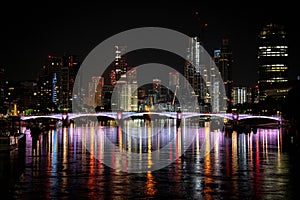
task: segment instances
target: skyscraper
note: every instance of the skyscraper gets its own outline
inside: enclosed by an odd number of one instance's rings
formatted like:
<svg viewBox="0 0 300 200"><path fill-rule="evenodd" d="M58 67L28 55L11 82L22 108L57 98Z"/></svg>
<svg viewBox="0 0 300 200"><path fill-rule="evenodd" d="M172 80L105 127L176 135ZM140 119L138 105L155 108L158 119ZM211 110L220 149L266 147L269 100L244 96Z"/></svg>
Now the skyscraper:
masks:
<svg viewBox="0 0 300 200"><path fill-rule="evenodd" d="M133 111L137 111L138 107L138 103L137 98L138 98L137 91L138 93L137 86L137 73L136 69L129 66L125 55L126 53L126 46L122 46L116 45L115 48L115 59L113 65L114 68L111 70L109 75L110 79L110 84L115 88L114 91L116 93L113 97L111 101L111 105L113 110Z"/></svg>
<svg viewBox="0 0 300 200"><path fill-rule="evenodd" d="M104 83L104 77L98 76L93 76L92 78L91 76L91 81L89 82L88 89L88 96L85 103L90 106L95 108L99 106L100 108L102 105L102 91Z"/></svg>
<svg viewBox="0 0 300 200"><path fill-rule="evenodd" d="M229 43L229 39L227 37L223 37L222 40L221 46L219 50L215 50L214 55L214 60L216 65L218 66L220 74L224 84L227 100L227 110L230 111L232 104L232 85L233 81L232 76L232 68L233 62L232 51Z"/></svg>
<svg viewBox="0 0 300 200"><path fill-rule="evenodd" d="M72 94L76 76L81 64L79 60L79 56L75 55L71 55L65 54L62 58L61 74L60 81L61 86L60 97L60 105L61 105L63 109L70 110L72 107Z"/></svg>
<svg viewBox="0 0 300 200"><path fill-rule="evenodd" d="M60 93L61 83L60 85L61 69L62 61L61 57L54 56L52 55L48 55L46 59L45 64L40 70L40 72L38 76L37 85L37 107L43 108L50 104L54 103L54 104L58 106L59 104Z"/></svg>
<svg viewBox="0 0 300 200"><path fill-rule="evenodd" d="M189 41L189 45L187 53L186 63L184 67L184 74L185 78L190 85L193 89L193 93L186 95L191 95L197 97L199 104L200 112L224 112L227 106L222 104L224 98L221 91L222 87L220 80L221 79L220 74L218 74L217 66L214 61L211 57L202 46L200 41L198 37L191 37ZM225 64L226 59L231 61L230 52L226 45L222 47L218 55L218 60L220 65ZM233 81L228 81L226 82L230 83Z"/></svg>
<svg viewBox="0 0 300 200"><path fill-rule="evenodd" d="M273 88L271 89L281 88L288 80L288 49L286 35L285 27L279 24L269 23L264 26L260 31L258 37L259 46L258 47L258 74L259 96L259 100L264 100L267 95L267 90Z"/></svg>
<svg viewBox="0 0 300 200"><path fill-rule="evenodd" d="M204 105L205 99L206 89L205 84L203 78L202 79L205 66L203 66L203 60L201 59L201 55L203 55L204 48L201 45L201 43L199 37L191 37L189 40L189 45L187 51L187 55L186 62L184 66L184 76L187 80L186 84L189 84L193 89L193 94L187 94L189 95L193 95L198 98L198 102L201 104L200 109L204 109Z"/></svg>
<svg viewBox="0 0 300 200"><path fill-rule="evenodd" d="M45 107L50 104L54 103L58 107L65 110L70 110L72 106L72 95L73 87L75 82L75 78L79 69L80 65L79 61L79 57L75 55L65 55L61 57L59 56L48 55L45 64L41 69L38 77L37 86L37 105L41 107Z"/></svg>
<svg viewBox="0 0 300 200"><path fill-rule="evenodd" d="M127 71L129 71L128 66L127 60L126 59L124 55L126 52L126 46L115 46L115 54L114 67L111 71L109 77L110 75L110 81L112 86L116 85L117 81L123 76L126 76Z"/></svg>

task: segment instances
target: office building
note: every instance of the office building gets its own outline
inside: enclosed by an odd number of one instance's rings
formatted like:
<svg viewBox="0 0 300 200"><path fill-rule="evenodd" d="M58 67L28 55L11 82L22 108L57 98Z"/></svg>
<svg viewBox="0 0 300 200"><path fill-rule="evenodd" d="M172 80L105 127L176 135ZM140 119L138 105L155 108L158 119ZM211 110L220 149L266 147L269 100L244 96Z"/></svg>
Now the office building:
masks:
<svg viewBox="0 0 300 200"><path fill-rule="evenodd" d="M258 75L259 97L260 100L264 100L267 96L267 91L275 91L277 97L283 97L287 95L287 90L282 88L287 84L288 80L288 50L286 34L285 27L279 24L269 23L264 26L260 31L258 37Z"/></svg>
<svg viewBox="0 0 300 200"><path fill-rule="evenodd" d="M232 50L230 45L229 40L227 37L223 37L220 49L214 51L214 60L219 70L225 88L227 107L227 111L229 111L230 112L233 101L232 96L232 90L233 84L232 73L233 59Z"/></svg>

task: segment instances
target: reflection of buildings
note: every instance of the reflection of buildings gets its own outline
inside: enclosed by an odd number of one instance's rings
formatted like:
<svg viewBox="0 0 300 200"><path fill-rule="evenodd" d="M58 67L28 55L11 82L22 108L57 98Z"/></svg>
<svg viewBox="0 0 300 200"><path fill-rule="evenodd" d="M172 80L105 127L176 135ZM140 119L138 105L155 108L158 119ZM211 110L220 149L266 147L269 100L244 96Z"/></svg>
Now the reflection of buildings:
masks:
<svg viewBox="0 0 300 200"><path fill-rule="evenodd" d="M278 97L284 97L287 93L288 89L284 87L288 80L288 49L286 36L286 32L284 26L277 24L270 23L266 25L260 30L258 38L259 43L258 52L258 65L259 80L258 80L260 100L264 100L268 94L267 94L269 90L269 96L273 96L273 92Z"/></svg>

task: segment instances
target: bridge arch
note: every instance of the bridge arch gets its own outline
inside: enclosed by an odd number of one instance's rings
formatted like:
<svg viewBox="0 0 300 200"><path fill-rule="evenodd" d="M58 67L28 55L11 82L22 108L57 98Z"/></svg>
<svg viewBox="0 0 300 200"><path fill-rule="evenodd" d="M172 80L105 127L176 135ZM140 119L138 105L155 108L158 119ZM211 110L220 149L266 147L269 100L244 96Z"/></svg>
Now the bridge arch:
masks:
<svg viewBox="0 0 300 200"><path fill-rule="evenodd" d="M62 115L37 115L35 116L21 116L20 119L24 121L32 119L48 118L57 119L62 119Z"/></svg>
<svg viewBox="0 0 300 200"><path fill-rule="evenodd" d="M239 119L241 120L246 119L256 119L254 118L259 119L268 119L272 120L281 121L281 117L279 116L269 116L253 115L246 115L242 116L241 118L241 115Z"/></svg>
<svg viewBox="0 0 300 200"><path fill-rule="evenodd" d="M174 114L170 112L124 112L122 116L122 119L125 119L131 117L139 117L139 116L141 117L145 115L164 116L170 118L176 118L176 115L177 113Z"/></svg>

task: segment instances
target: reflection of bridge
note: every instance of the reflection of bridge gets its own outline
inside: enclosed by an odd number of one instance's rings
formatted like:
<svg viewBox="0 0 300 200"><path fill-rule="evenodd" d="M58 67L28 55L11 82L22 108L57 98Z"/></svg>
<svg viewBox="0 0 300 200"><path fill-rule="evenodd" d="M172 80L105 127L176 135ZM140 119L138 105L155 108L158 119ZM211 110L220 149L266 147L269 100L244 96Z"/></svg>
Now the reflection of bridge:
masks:
<svg viewBox="0 0 300 200"><path fill-rule="evenodd" d="M114 119L125 119L131 117L141 117L145 115L151 116L152 115L177 119L179 113L175 112L100 112L94 113L68 113L68 116L64 116L64 114L58 113L60 114L40 115L21 116L21 120L37 119L42 118L48 118L59 119L57 120L63 119L67 117L69 120L81 117L92 117L90 116L100 117L100 116L109 118ZM180 113L180 118L183 119L191 118L195 117L210 118L214 117L217 118L225 118L230 119L232 120L234 116L230 113L205 113L187 112L184 112ZM278 121L282 121L280 116L265 116L259 115L243 114L239 114L238 120L253 118L256 119L269 119Z"/></svg>

